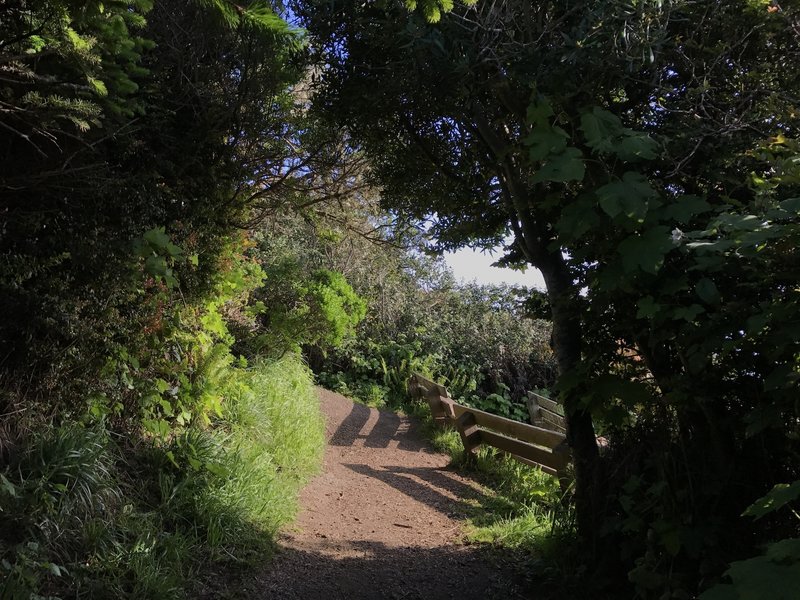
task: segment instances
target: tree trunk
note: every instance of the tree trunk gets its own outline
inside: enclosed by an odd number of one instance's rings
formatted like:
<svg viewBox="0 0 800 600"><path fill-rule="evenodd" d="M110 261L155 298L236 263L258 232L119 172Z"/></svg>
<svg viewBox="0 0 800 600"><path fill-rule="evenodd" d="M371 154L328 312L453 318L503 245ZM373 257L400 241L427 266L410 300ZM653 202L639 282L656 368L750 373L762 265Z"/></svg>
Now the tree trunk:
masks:
<svg viewBox="0 0 800 600"><path fill-rule="evenodd" d="M560 249L552 250L553 236L546 225L534 217L533 205L524 170L525 158L516 161L511 151L512 145L505 140L502 134L495 131L485 116L487 112L477 103L474 114L476 131L482 139L498 167L498 179L503 187L513 228L520 247L528 262L543 272L551 306L553 329L553 343L557 359L560 383L564 383L565 378L577 376L576 369L580 364L583 333L580 314L576 307L578 291ZM585 388L580 381L575 385L565 386L567 391L562 392L567 425L567 441L572 450L575 469L576 487L575 494L577 527L579 536L589 551L590 557L594 558L600 514L598 510L600 485L599 456L591 415L579 406Z"/></svg>
<svg viewBox="0 0 800 600"><path fill-rule="evenodd" d="M546 284L552 312L553 344L558 365L559 381L564 387L562 395L567 425L567 440L573 454L576 483L575 496L576 518L578 534L591 556L594 556L600 517L598 508L600 503L599 492L600 488L599 455L592 419L588 411L580 407L580 402L586 390L582 382L571 383L565 380L579 375L574 372L581 362L582 326L575 306L577 291L562 256L549 253L536 266L542 271Z"/></svg>

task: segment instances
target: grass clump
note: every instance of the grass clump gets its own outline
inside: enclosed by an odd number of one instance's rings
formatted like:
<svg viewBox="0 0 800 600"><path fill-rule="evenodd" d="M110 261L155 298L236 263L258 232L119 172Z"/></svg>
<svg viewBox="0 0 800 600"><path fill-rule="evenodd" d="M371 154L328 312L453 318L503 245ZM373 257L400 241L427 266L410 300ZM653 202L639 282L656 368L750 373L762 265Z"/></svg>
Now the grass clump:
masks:
<svg viewBox="0 0 800 600"><path fill-rule="evenodd" d="M223 550L226 555L236 555L238 549L265 549L259 541L271 540L277 529L295 516L297 508L296 498L301 487L318 469L324 444L324 425L309 372L294 355L286 355L281 361L260 364L237 381L222 418L214 429L190 430L174 442L171 451L180 467L173 472L185 476L176 480L166 477L161 483L161 491L168 513L185 520L190 515L198 534L209 548Z"/></svg>
<svg viewBox="0 0 800 600"><path fill-rule="evenodd" d="M276 530L295 516L299 489L319 467L324 440L323 423L309 371L296 355L287 355L278 362L259 364L249 370L235 369L228 373L223 414L208 426L185 428L167 441L114 436L103 427L72 424L46 428L32 436L22 453L9 463L0 476L0 599L13 600L70 595L83 598L184 599L188 588L214 573L214 564L229 563L245 564L269 550Z"/></svg>

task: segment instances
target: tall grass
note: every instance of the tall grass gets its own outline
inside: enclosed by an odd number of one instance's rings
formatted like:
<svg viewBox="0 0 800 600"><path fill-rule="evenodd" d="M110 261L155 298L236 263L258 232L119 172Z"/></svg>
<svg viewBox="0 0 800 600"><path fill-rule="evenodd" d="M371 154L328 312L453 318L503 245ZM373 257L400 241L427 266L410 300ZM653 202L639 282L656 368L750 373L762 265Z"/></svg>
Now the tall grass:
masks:
<svg viewBox="0 0 800 600"><path fill-rule="evenodd" d="M101 427L88 428L78 423L46 428L30 440L25 451L0 474L0 599L25 600L36 597L63 596L87 598L162 599L183 598L200 573L209 573L209 561L246 561L265 556L279 527L295 517L299 489L318 468L324 443L323 424L310 373L297 356L287 355L281 360L227 373L224 414L208 427L189 427L166 441L117 437L117 442Z"/></svg>
<svg viewBox="0 0 800 600"><path fill-rule="evenodd" d="M193 534L209 548L242 559L242 553L265 550L279 527L292 519L297 511L297 495L301 487L318 468L324 443L324 427L310 373L295 356L287 355L278 362L260 364L232 384L223 416L212 429L191 429L174 440L170 448L173 464L163 463L160 485L163 512L174 517L179 528L188 524Z"/></svg>

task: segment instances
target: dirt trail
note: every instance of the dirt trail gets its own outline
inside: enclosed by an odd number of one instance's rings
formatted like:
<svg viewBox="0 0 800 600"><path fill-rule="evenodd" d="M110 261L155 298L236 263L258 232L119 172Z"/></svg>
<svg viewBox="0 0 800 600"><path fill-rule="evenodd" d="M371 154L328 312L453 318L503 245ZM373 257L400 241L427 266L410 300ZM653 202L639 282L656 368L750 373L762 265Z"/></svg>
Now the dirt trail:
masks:
<svg viewBox="0 0 800 600"><path fill-rule="evenodd" d="M325 600L396 599L411 600L521 598L507 574L492 566L480 548L463 545L460 518L464 516L464 499L486 499L484 491L474 482L447 469L448 457L433 452L408 418L356 404L341 395L319 389L322 407L327 420L327 441L323 472L308 485L301 496L302 511L293 527L281 536L279 555L258 581L256 598L288 600Z"/></svg>

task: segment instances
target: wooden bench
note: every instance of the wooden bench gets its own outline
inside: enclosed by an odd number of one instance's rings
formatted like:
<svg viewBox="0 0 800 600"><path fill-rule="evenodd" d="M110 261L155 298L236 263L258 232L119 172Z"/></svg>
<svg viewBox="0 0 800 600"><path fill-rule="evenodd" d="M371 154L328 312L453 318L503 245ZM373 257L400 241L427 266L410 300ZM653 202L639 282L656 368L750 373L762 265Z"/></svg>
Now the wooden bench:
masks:
<svg viewBox="0 0 800 600"><path fill-rule="evenodd" d="M566 423L561 405L553 400L532 392L528 392L527 404L531 420L534 425L544 428L564 433L566 432Z"/></svg>
<svg viewBox="0 0 800 600"><path fill-rule="evenodd" d="M473 454L481 444L486 444L503 451L522 463L538 467L542 470L559 478L563 486L567 480L566 470L571 460L571 456L564 433L546 428L519 422L458 404L449 395L446 388L418 374L414 374L409 380L408 385L409 392L413 397L425 399L430 407L434 420L441 424L449 423L456 428L467 451Z"/></svg>

